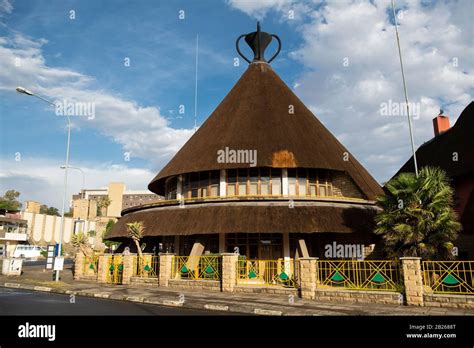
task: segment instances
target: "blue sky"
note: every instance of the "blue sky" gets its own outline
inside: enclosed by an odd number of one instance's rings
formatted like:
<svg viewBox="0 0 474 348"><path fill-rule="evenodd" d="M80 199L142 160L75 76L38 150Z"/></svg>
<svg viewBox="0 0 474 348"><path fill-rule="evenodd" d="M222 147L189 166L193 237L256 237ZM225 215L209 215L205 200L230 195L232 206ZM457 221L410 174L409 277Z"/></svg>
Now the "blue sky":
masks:
<svg viewBox="0 0 474 348"><path fill-rule="evenodd" d="M255 30L256 19L262 20L262 30L279 35L283 43L282 54L271 64L281 77L381 183L386 180L407 160L410 150L405 118L380 116L380 104L389 100L404 100L392 21L387 1L360 2L342 1L325 3L275 0L183 1L18 1L0 0L0 160L0 191L12 188L20 190L22 200L33 198L59 207L61 170L57 167L65 161L66 121L40 100L15 93L14 88L20 84L50 99L75 99L97 103L95 120L73 117L71 164L85 169L87 187L105 187L110 180L124 181L130 189L144 189L149 181L193 133L194 117L195 41L199 34L198 100L197 119L198 126L208 117L246 69L247 64L242 59L239 67L234 66L236 36ZM473 30L469 15L473 10L471 2L411 2L398 2L397 8L405 10L399 21L406 62L410 97L421 106L420 116L414 121L416 145L432 138L431 120L442 106L451 117L452 124L471 99L474 89L472 39ZM78 173L71 172L70 194L80 189L81 179ZM178 118L178 105L185 105L185 114ZM131 152L131 161L124 161L124 152ZM341 64L345 57L350 63L348 67ZM14 66L15 57L20 59L20 66ZM70 10L75 11L75 19L70 19ZM123 65L126 58L130 58L130 66ZM185 19L179 19L180 11L184 11ZM288 18L291 10L295 18ZM459 64L453 66L454 57Z"/></svg>

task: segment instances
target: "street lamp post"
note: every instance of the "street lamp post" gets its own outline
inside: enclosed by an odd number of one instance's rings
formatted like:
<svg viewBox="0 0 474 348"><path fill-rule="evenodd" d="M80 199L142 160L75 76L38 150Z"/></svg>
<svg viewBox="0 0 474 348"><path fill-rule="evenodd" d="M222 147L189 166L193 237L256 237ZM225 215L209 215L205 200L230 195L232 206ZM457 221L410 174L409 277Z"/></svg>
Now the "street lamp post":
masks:
<svg viewBox="0 0 474 348"><path fill-rule="evenodd" d="M72 166L69 166L69 169L74 169L80 171L82 175L82 184L81 191L84 191L85 187L85 176L84 172L81 168ZM61 169L65 169L66 167L65 165L61 165L60 167ZM81 192L81 198L85 198L83 196L83 192Z"/></svg>
<svg viewBox="0 0 474 348"><path fill-rule="evenodd" d="M64 231L65 206L67 191L67 184L69 163L70 143L71 124L69 116L66 113L68 123L67 147L66 152L65 173L64 178L63 195L62 202L61 217L60 228L59 243L58 247L57 256L61 257L63 235ZM37 95L25 88L21 87L17 87L16 90L18 93L23 94L30 96L33 96L50 104L56 107L56 104L47 99ZM55 281L59 281L59 271L56 270Z"/></svg>

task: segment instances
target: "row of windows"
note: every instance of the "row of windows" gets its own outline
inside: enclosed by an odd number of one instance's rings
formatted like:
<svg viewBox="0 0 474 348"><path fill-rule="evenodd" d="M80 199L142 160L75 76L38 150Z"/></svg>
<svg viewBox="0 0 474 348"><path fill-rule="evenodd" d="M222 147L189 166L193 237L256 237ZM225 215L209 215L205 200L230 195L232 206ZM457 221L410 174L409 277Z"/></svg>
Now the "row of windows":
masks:
<svg viewBox="0 0 474 348"><path fill-rule="evenodd" d="M249 168L247 169L234 169L226 171L226 196L251 196L282 195L282 169L258 168ZM333 196L332 178L329 171L325 170L307 169L288 169L288 187L290 196ZM215 197L220 195L220 171L206 171L208 172L192 173L182 175L182 192L183 198ZM165 185L166 199L177 199L177 176L168 179Z"/></svg>

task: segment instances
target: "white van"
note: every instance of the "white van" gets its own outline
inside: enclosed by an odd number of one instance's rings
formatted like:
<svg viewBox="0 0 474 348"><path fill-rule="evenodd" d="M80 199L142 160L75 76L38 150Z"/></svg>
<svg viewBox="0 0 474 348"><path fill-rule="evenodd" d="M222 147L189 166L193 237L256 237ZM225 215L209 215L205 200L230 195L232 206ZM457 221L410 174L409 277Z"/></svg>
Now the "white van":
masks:
<svg viewBox="0 0 474 348"><path fill-rule="evenodd" d="M30 258L35 258L41 256L41 251L45 251L46 249L42 247L38 246L30 245L17 245L13 254L13 257Z"/></svg>

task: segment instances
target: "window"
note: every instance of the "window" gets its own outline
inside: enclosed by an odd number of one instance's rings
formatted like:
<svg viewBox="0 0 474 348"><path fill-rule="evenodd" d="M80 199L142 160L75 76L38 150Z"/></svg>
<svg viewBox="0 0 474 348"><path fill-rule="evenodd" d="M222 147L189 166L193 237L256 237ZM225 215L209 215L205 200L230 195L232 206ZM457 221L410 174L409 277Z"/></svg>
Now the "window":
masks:
<svg viewBox="0 0 474 348"><path fill-rule="evenodd" d="M296 169L288 169L288 180L289 196L295 196L297 195L296 184L296 179L297 181L296 174Z"/></svg>
<svg viewBox="0 0 474 348"><path fill-rule="evenodd" d="M199 197L206 197L208 196L209 178L210 173L208 172L203 172L199 173L199 178L200 176L198 188L199 193Z"/></svg>
<svg viewBox="0 0 474 348"><path fill-rule="evenodd" d="M281 181L281 169L272 169L271 172L271 194L274 195L280 195L282 194Z"/></svg>
<svg viewBox="0 0 474 348"><path fill-rule="evenodd" d="M214 197L219 196L220 176L220 172L218 171L213 171L211 172L210 181L210 196Z"/></svg>
<svg viewBox="0 0 474 348"><path fill-rule="evenodd" d="M258 195L258 185L259 173L258 168L251 168L249 171L249 195Z"/></svg>
<svg viewBox="0 0 474 348"><path fill-rule="evenodd" d="M236 194L236 189L237 175L237 171L233 169L231 170L227 170L227 195L230 196L235 196Z"/></svg>
<svg viewBox="0 0 474 348"><path fill-rule="evenodd" d="M247 193L247 169L239 169L238 172L238 195L246 195Z"/></svg>
<svg viewBox="0 0 474 348"><path fill-rule="evenodd" d="M191 197L189 198L197 198L199 193L198 191L199 177L199 173L191 173L190 176L190 189Z"/></svg>
<svg viewBox="0 0 474 348"><path fill-rule="evenodd" d="M308 195L312 196L316 196L317 194L317 173L316 169L309 169L308 172L308 186L309 190Z"/></svg>
<svg viewBox="0 0 474 348"><path fill-rule="evenodd" d="M261 168L260 171L260 194L263 195L269 195L270 193L270 170L267 168Z"/></svg>
<svg viewBox="0 0 474 348"><path fill-rule="evenodd" d="M306 196L307 194L307 186L306 188L307 182L307 176L306 169L298 169L297 173L298 177L297 179L298 181L298 195L301 196Z"/></svg>

